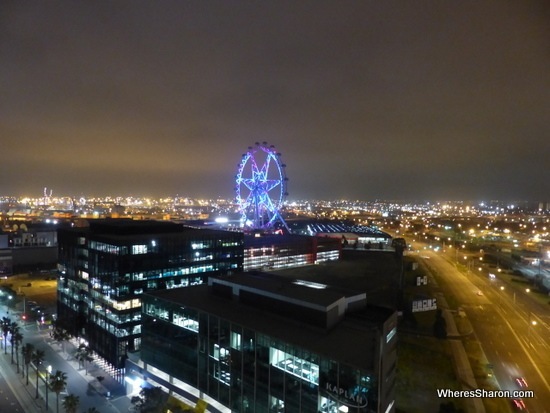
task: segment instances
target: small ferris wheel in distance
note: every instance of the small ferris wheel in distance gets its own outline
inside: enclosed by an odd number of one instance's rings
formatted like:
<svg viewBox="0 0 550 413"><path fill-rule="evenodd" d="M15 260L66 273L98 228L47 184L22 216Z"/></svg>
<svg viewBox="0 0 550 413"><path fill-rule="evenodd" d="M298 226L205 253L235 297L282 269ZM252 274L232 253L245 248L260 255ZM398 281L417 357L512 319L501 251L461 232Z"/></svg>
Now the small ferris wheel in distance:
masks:
<svg viewBox="0 0 550 413"><path fill-rule="evenodd" d="M280 212L287 194L287 178L285 172L286 165L281 162L281 154L276 151L274 145L269 145L265 142L256 142L254 147L248 147L248 151L242 155L242 159L238 167L236 178L236 200L241 216L241 227L252 230L274 230L280 223L288 230Z"/></svg>

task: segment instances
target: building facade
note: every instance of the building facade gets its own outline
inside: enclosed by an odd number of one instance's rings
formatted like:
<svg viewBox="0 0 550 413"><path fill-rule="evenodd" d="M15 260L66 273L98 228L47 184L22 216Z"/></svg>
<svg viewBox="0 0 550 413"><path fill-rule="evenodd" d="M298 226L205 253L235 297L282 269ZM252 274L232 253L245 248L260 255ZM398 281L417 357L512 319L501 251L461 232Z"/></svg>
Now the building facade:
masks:
<svg viewBox="0 0 550 413"><path fill-rule="evenodd" d="M169 222L121 220L91 220L88 227L60 229L58 235L58 316L59 323L71 334L86 339L90 347L116 369L122 368L128 352L140 349L141 338L141 307L143 294L152 290L172 289L205 283L209 277L243 270L243 236L239 233L215 230L196 229Z"/></svg>
<svg viewBox="0 0 550 413"><path fill-rule="evenodd" d="M394 387L396 363L396 312L389 309L367 306L365 294L346 291L320 284L300 282L262 273L244 273L209 280L209 285L196 286L179 291L160 291L143 295L141 362L127 361L126 371L187 401L207 396L226 407L220 411L267 413L278 412L338 413L343 412L366 413L376 412L387 413L394 411Z"/></svg>
<svg viewBox="0 0 550 413"><path fill-rule="evenodd" d="M331 261L336 261L340 259L342 245L340 241L332 238L301 235L289 235L255 234L253 235L245 235L244 270L271 270L297 267Z"/></svg>

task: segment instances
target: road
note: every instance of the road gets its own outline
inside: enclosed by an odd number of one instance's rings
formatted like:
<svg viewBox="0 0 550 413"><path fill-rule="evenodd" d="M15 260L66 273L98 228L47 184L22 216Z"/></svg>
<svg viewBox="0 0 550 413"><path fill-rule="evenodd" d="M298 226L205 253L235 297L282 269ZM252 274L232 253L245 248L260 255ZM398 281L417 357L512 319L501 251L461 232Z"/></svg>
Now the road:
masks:
<svg viewBox="0 0 550 413"><path fill-rule="evenodd" d="M4 369L0 362L0 407L1 405L0 411L1 413L3 408L7 411L15 413L25 413L25 410L16 397L15 392L11 384L10 376ZM3 351L0 357L4 357Z"/></svg>
<svg viewBox="0 0 550 413"><path fill-rule="evenodd" d="M529 390L534 390L535 398L523 399L529 412L550 413L550 360L548 356L550 348L550 318L549 309L530 299L527 292L512 293L504 281L497 278L491 280L486 271L475 268L465 273L461 272L455 264L452 255L425 250L420 255L438 276L438 280L449 291L466 313L481 344L501 389L506 390L516 390L520 389L515 379L519 377L525 377Z"/></svg>
<svg viewBox="0 0 550 413"><path fill-rule="evenodd" d="M52 341L47 328L39 328L36 322L29 321L25 322L20 318L23 308L22 300L7 314L5 305L0 307L0 318L7 317L19 324L23 338L23 344L30 343L36 348L45 351L45 358L41 370L46 371L47 366L51 366L53 372L59 370L67 373L67 392L78 396L80 400L79 411L85 411L94 406L100 413L118 413L128 411L130 403L123 390L105 371L95 365L91 365L89 374L85 376L83 369L79 369L77 364L71 355L74 347L69 343L65 344L67 351L63 352L60 345ZM16 373L16 367L11 365L11 347L8 339L7 355L0 354L0 413L10 405L9 412L16 413L22 412L29 413L56 412L56 394L49 391L48 398L49 411L46 407L46 398L44 381L39 381L39 400L35 399L36 390L35 386L36 378L33 367L29 368L31 383L27 386L21 375ZM44 308L53 313L55 309L56 289L56 281L37 279L31 279L32 287L18 287L29 283L27 279L19 280L15 279L10 281L17 293L24 293L26 298L36 301ZM112 391L112 399L105 398L106 392L105 385ZM101 386L94 378L100 375L106 378ZM63 411L61 404L65 394L61 393L59 399L59 411ZM3 385L2 376L7 383L7 387ZM95 387L88 386L91 381Z"/></svg>

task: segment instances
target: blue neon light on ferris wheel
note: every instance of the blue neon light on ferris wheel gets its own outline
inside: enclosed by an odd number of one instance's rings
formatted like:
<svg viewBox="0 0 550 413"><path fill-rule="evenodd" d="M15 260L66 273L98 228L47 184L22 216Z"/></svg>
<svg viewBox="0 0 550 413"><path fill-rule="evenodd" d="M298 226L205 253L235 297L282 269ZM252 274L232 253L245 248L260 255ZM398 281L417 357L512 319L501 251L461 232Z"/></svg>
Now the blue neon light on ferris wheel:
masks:
<svg viewBox="0 0 550 413"><path fill-rule="evenodd" d="M275 151L275 147L264 142L260 144L256 142L255 147L249 147L248 152L244 154L238 168L236 179L236 200L241 216L241 226L251 229L271 229L278 220L286 227L285 223L280 214L285 198L288 195L286 191L288 179L285 174L285 165L280 161L281 154Z"/></svg>

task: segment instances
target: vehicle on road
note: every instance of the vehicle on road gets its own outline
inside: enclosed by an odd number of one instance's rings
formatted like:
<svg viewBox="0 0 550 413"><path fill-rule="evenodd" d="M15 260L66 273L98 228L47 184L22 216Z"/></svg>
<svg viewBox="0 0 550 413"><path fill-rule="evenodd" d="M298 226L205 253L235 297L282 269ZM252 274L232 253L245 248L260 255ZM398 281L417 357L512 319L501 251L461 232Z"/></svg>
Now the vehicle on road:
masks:
<svg viewBox="0 0 550 413"><path fill-rule="evenodd" d="M512 399L512 407L517 411L522 411L526 410L526 408L525 404L522 399Z"/></svg>
<svg viewBox="0 0 550 413"><path fill-rule="evenodd" d="M528 387L528 385L524 377L517 377L516 379L516 383L517 383L519 387L524 388Z"/></svg>

